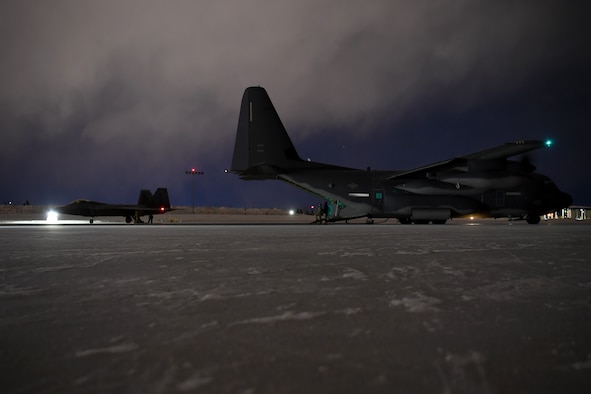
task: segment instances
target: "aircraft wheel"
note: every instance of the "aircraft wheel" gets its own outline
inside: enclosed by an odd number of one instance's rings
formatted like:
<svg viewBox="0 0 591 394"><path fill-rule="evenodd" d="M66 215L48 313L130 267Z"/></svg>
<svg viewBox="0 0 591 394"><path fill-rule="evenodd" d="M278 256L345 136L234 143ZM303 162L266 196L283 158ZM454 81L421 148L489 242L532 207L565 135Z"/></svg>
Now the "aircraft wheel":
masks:
<svg viewBox="0 0 591 394"><path fill-rule="evenodd" d="M538 215L528 215L526 220L528 224L538 224L540 221L540 216Z"/></svg>
<svg viewBox="0 0 591 394"><path fill-rule="evenodd" d="M132 218L130 216L126 216L125 221L125 222L129 224L130 222L131 224Z"/></svg>
<svg viewBox="0 0 591 394"><path fill-rule="evenodd" d="M445 224L446 222L446 220L444 219L442 220L433 220L432 223L435 224Z"/></svg>
<svg viewBox="0 0 591 394"><path fill-rule="evenodd" d="M418 224L422 225L425 224L429 224L430 221L428 220L413 220L414 224Z"/></svg>
<svg viewBox="0 0 591 394"><path fill-rule="evenodd" d="M400 218L398 219L400 224L410 224L412 223L412 219L410 218Z"/></svg>
<svg viewBox="0 0 591 394"><path fill-rule="evenodd" d="M93 224L94 220L92 218L89 220L90 224Z"/></svg>

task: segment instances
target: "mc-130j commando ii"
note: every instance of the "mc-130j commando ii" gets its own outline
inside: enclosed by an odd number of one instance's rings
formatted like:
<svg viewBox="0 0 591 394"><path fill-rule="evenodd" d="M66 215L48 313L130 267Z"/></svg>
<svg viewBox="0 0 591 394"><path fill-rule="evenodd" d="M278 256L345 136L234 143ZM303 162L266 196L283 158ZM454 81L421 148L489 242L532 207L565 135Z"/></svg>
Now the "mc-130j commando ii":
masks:
<svg viewBox="0 0 591 394"><path fill-rule="evenodd" d="M274 179L284 181L316 195L327 201L329 206L327 221L334 221L365 217L370 221L374 218L395 218L405 224L444 223L450 218L477 215L481 217L506 217L526 220L532 224L539 223L541 215L567 207L572 204L571 196L560 191L549 177L535 172L535 167L526 160L514 161L507 159L539 148L549 148L552 141L519 141L478 152L405 171L392 171L356 169L308 161L301 159L287 133L265 89L260 87L250 87L245 90L241 106L235 143L231 171L246 180L261 180Z"/></svg>

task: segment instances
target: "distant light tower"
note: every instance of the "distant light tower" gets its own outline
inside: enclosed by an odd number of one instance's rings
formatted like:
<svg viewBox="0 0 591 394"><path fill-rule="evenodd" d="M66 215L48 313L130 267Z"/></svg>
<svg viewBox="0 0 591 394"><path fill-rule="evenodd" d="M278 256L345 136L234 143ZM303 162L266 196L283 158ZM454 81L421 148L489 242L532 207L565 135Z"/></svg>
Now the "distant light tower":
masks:
<svg viewBox="0 0 591 394"><path fill-rule="evenodd" d="M193 183L193 189L192 208L192 212L194 215L195 211L194 212L195 204L195 176L204 174L204 172L200 171L198 171L194 168L190 169L192 170L185 171L185 174L192 175Z"/></svg>

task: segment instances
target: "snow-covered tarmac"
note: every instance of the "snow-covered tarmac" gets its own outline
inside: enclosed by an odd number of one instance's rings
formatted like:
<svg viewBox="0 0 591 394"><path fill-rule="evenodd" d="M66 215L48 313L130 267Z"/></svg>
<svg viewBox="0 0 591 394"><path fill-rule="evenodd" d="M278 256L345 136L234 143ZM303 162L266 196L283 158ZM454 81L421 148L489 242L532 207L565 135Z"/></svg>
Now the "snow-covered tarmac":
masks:
<svg viewBox="0 0 591 394"><path fill-rule="evenodd" d="M265 393L385 392L424 393L583 393L591 388L591 225L485 222L479 225L461 221L442 226L340 224L317 226L299 224L271 225L148 225L0 226L0 391L4 393L122 392L153 393L198 392Z"/></svg>

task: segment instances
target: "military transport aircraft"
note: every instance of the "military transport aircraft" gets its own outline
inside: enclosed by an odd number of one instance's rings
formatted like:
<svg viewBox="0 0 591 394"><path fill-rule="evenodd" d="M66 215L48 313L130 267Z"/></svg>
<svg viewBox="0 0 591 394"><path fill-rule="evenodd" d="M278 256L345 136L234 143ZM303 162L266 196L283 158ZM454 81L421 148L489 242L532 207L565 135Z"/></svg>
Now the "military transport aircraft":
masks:
<svg viewBox="0 0 591 394"><path fill-rule="evenodd" d="M275 179L284 181L301 188L326 200L329 205L328 221L345 220L367 216L369 223L374 218L395 218L404 224L445 223L449 218L477 215L484 217L524 219L531 224L539 223L540 215L568 207L572 202L571 196L560 191L550 178L534 172L535 168L528 160L512 161L507 158L552 145L551 141L520 141L405 171L383 171L356 169L302 160L289 137L265 89L261 87L250 87L245 90L242 100L234 149L231 171L246 180L258 180Z"/></svg>
<svg viewBox="0 0 591 394"><path fill-rule="evenodd" d="M61 207L55 208L53 211L60 214L75 215L90 217L90 223L93 223L95 217L104 216L124 216L126 223L142 223L141 216L146 215L162 214L171 210L167 189L165 188L158 188L153 196L149 190L141 190L138 199L137 205L132 205L110 204L83 199L76 200L71 203Z"/></svg>

